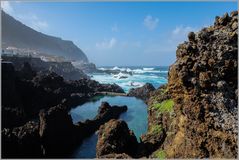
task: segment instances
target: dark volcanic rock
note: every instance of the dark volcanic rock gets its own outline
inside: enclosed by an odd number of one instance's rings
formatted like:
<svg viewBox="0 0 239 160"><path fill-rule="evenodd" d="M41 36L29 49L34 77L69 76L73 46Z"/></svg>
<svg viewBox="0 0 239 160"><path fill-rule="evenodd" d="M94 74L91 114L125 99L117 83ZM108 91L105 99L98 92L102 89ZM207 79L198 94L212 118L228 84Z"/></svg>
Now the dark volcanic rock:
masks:
<svg viewBox="0 0 239 160"><path fill-rule="evenodd" d="M127 111L127 106L111 106L106 102L102 102L101 106L99 107L97 116L92 120L87 120L84 122L78 122L77 125L79 130L83 132L86 137L92 134L97 130L98 130L100 126L112 119L117 119L120 115L122 113Z"/></svg>
<svg viewBox="0 0 239 160"><path fill-rule="evenodd" d="M126 95L131 96L133 96L141 99L145 101L147 101L150 96L150 93L155 90L154 86L152 84L148 83L147 83L143 86L138 88L134 88L130 89L128 94Z"/></svg>
<svg viewBox="0 0 239 160"><path fill-rule="evenodd" d="M123 158L127 158L131 157L127 155L132 155L134 156L137 150L138 144L137 140L135 136L132 131L130 131L127 125L124 121L119 120L115 120L113 119L108 122L100 127L98 135L98 140L96 150L97 150L96 157L99 158L115 158L119 156Z"/></svg>
<svg viewBox="0 0 239 160"><path fill-rule="evenodd" d="M32 69L31 65L27 62L24 62L19 72L18 73L19 78L24 79L31 80L36 74L36 72L32 70Z"/></svg>
<svg viewBox="0 0 239 160"><path fill-rule="evenodd" d="M72 121L71 117L68 113L66 107L63 105L59 105L49 109L48 111L42 111L39 113L40 121L39 133L41 138L45 157L54 157L52 158L61 157L66 157L67 153L71 152L74 147L82 140L82 136L81 135L77 135L76 128L73 124Z"/></svg>
<svg viewBox="0 0 239 160"><path fill-rule="evenodd" d="M101 84L100 86L102 87L98 87L100 88L96 90L100 92L105 92L105 91L109 92L124 93L126 93L124 91L119 85L115 84L109 84L111 85L107 84Z"/></svg>
<svg viewBox="0 0 239 160"><path fill-rule="evenodd" d="M17 126L21 126L26 121L24 112L22 108L5 107L3 106L1 111L2 117L2 128L12 128Z"/></svg>
<svg viewBox="0 0 239 160"><path fill-rule="evenodd" d="M39 131L39 127L38 123L30 121L23 126L14 128L15 129L8 129L4 128L2 131L2 158L38 158L42 157L42 153L41 149Z"/></svg>
<svg viewBox="0 0 239 160"><path fill-rule="evenodd" d="M3 62L1 63L2 73L2 104L3 106L12 107L20 107L19 102L20 104L20 100L16 90L16 86L15 82L16 78L16 73L12 63L10 62Z"/></svg>

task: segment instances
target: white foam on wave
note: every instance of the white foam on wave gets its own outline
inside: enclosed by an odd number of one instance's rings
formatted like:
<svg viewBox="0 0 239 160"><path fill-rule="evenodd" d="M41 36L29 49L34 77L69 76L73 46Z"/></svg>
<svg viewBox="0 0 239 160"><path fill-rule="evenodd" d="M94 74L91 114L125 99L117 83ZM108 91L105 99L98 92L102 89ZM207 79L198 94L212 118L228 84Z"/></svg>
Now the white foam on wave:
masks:
<svg viewBox="0 0 239 160"><path fill-rule="evenodd" d="M97 69L104 71L108 69L102 67L100 68Z"/></svg>
<svg viewBox="0 0 239 160"><path fill-rule="evenodd" d="M133 87L142 87L145 83L144 82L130 81L122 84L128 86Z"/></svg>
<svg viewBox="0 0 239 160"><path fill-rule="evenodd" d="M131 71L136 74L152 73L167 73L168 71L155 70L145 69L147 70L142 69L144 70L140 69L135 69Z"/></svg>
<svg viewBox="0 0 239 160"><path fill-rule="evenodd" d="M125 74L121 72L120 73L113 75L112 74L113 78L120 79L124 79L129 77L130 75L129 74Z"/></svg>
<svg viewBox="0 0 239 160"><path fill-rule="evenodd" d="M121 67L114 66L116 67L110 68L104 68L102 67L97 69L104 71L107 70L114 70L112 71L117 70L122 72L126 72L130 73L131 72L135 74L139 74L150 73L168 73L168 71L162 70L156 70L156 69L152 67L147 67L146 69L146 67L142 69L140 68L133 69Z"/></svg>
<svg viewBox="0 0 239 160"><path fill-rule="evenodd" d="M116 66L111 69L112 70L120 70L120 68Z"/></svg>
<svg viewBox="0 0 239 160"><path fill-rule="evenodd" d="M150 71L154 70L154 68L143 68L144 71Z"/></svg>

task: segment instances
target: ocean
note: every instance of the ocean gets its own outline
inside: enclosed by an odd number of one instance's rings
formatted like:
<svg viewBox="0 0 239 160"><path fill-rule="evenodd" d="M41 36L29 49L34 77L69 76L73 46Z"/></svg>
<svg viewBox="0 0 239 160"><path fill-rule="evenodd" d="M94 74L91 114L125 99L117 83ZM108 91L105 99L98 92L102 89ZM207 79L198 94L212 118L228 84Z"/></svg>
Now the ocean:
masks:
<svg viewBox="0 0 239 160"><path fill-rule="evenodd" d="M126 66L120 67L116 66L112 67L106 67L102 66L104 67L99 67L98 69L103 71L108 70L114 71L115 70L120 70L121 72L116 75L112 74L102 73L98 73L90 74L91 78L101 83L107 84L107 83L111 84L115 83L122 87L126 93L132 88L142 87L145 83L150 83L156 88L157 88L163 84L167 83L168 71L168 66L140 66ZM130 72L131 73L133 74L131 76Z"/></svg>

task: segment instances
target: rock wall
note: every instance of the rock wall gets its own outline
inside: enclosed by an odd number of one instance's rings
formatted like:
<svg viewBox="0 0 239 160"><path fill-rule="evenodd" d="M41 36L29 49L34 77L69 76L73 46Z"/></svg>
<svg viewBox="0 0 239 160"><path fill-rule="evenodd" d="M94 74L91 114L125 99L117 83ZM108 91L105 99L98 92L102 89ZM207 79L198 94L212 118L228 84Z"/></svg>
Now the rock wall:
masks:
<svg viewBox="0 0 239 160"><path fill-rule="evenodd" d="M162 122L163 128L166 132L166 138L158 148L151 156L156 157L163 156L169 158L237 158L238 150L237 141L238 143L238 113L237 115L238 107L238 32L238 14L236 10L229 15L227 13L221 17L216 17L214 25L203 29L196 33L192 32L188 34L188 41L179 45L176 52L177 58L175 63L170 67L169 74L168 85L166 90L172 99L174 103L172 114L174 115L168 118L170 123L166 122ZM158 94L154 98L162 98L164 94ZM153 112L148 114L152 116L156 117ZM166 113L164 112L161 117L165 117ZM155 124L156 122L149 122Z"/></svg>

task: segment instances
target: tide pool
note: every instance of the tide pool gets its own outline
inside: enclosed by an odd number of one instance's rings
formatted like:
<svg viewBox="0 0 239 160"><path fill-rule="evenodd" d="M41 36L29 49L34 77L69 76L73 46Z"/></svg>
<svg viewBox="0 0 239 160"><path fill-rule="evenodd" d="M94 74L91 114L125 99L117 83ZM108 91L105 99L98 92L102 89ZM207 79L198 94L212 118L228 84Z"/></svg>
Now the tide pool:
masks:
<svg viewBox="0 0 239 160"><path fill-rule="evenodd" d="M147 106L142 100L132 97L114 96L116 97L107 96L103 96L105 97L96 97L91 101L72 109L71 108L70 114L74 123L88 119L93 119L97 114L98 107L101 105L101 102L105 101L109 103L111 105L118 105L120 106L127 105L128 109L125 113L121 114L121 115L119 119L125 120L128 125L129 129L133 130L138 140L141 135L146 133L148 124ZM93 134L92 136L84 140L81 146L73 153L72 158L95 158L97 140L98 138L97 134Z"/></svg>

